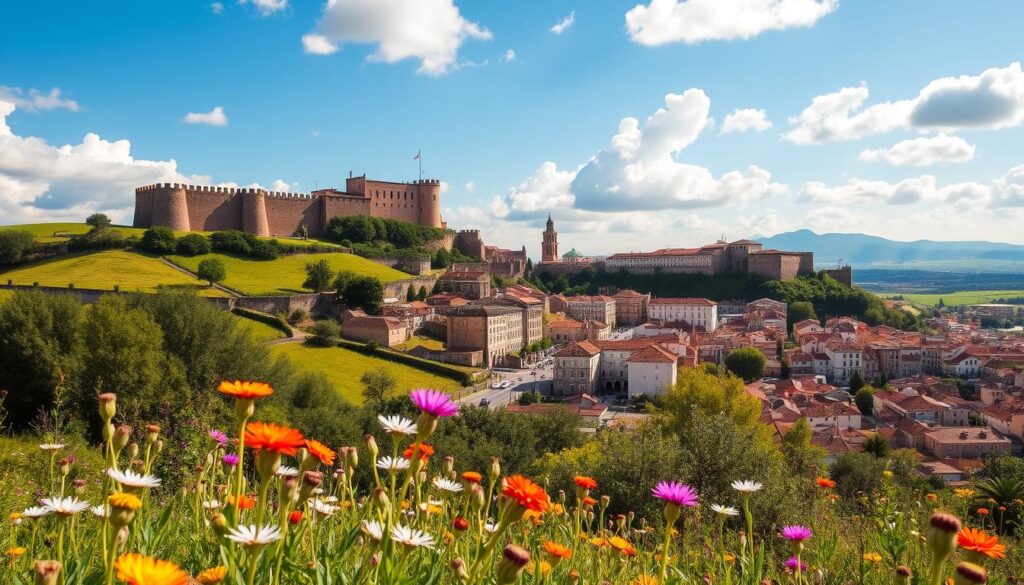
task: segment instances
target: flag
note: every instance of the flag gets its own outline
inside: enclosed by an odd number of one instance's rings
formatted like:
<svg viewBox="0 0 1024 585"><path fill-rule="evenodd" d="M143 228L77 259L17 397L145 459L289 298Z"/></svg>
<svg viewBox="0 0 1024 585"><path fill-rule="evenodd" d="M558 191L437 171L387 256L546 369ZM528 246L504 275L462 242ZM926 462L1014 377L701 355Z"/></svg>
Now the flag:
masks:
<svg viewBox="0 0 1024 585"><path fill-rule="evenodd" d="M421 154L419 150L416 155L413 158L413 160L418 160L421 158Z"/></svg>

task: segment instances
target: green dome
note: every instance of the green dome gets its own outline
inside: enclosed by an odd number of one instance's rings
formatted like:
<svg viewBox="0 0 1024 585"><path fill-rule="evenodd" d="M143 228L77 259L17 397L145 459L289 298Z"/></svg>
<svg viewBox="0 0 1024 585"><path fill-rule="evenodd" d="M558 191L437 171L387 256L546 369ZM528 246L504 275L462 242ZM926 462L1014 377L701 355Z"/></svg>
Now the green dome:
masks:
<svg viewBox="0 0 1024 585"><path fill-rule="evenodd" d="M563 258L581 258L584 256L581 254L573 248L568 252L563 255Z"/></svg>

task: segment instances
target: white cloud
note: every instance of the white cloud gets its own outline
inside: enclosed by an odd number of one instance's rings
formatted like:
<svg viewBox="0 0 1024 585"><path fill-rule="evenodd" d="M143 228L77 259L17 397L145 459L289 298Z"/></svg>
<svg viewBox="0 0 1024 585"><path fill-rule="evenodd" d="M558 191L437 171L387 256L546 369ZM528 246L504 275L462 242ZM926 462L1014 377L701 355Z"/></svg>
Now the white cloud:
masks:
<svg viewBox="0 0 1024 585"><path fill-rule="evenodd" d="M286 182L281 179L277 179L270 185L269 189L270 191L287 192L291 191L292 185Z"/></svg>
<svg viewBox="0 0 1024 585"><path fill-rule="evenodd" d="M936 130L985 129L991 130L1018 126L1024 123L1024 74L1019 63L1015 62L1004 68L990 68L979 75L941 78L928 83L915 98L875 104L865 108L864 104L870 93L865 85L843 88L836 92L815 97L812 102L800 115L789 119L792 129L784 135L785 139L796 144L813 144L831 141L853 140L869 134L883 133L898 129Z"/></svg>
<svg viewBox="0 0 1024 585"><path fill-rule="evenodd" d="M305 54L306 53L320 55L327 55L332 54L338 51L339 47L333 43L325 35L310 33L302 36L301 38Z"/></svg>
<svg viewBox="0 0 1024 585"><path fill-rule="evenodd" d="M559 171L555 163L548 161L540 166L536 172L514 188L510 189L506 198L495 197L491 209L495 216L504 217L513 214L520 216L543 210L571 207L575 199L570 188L576 173L572 171Z"/></svg>
<svg viewBox="0 0 1024 585"><path fill-rule="evenodd" d="M993 205L997 207L1024 207L1024 165L1019 165L1009 170L1004 176L995 180L994 184L996 195L993 201Z"/></svg>
<svg viewBox="0 0 1024 585"><path fill-rule="evenodd" d="M772 123L767 118L765 110L761 109L736 109L734 112L727 115L722 125L721 133L724 134L738 132L738 133L750 131L761 132L772 127Z"/></svg>
<svg viewBox="0 0 1024 585"><path fill-rule="evenodd" d="M209 178L187 177L179 173L175 160L160 161L141 160L131 157L129 140L108 141L93 133L86 134L81 143L75 145L53 146L41 138L16 136L5 121L17 109L14 103L0 100L0 215L6 223L70 220L80 221L90 213L99 210L107 212L117 221L130 220L135 187L157 182L195 182Z"/></svg>
<svg viewBox="0 0 1024 585"><path fill-rule="evenodd" d="M511 62L515 61L517 57L514 49L509 49L502 55L501 60L503 62Z"/></svg>
<svg viewBox="0 0 1024 585"><path fill-rule="evenodd" d="M239 4L243 4L251 3L262 16L269 16L277 12L285 10L288 6L288 0L239 0Z"/></svg>
<svg viewBox="0 0 1024 585"><path fill-rule="evenodd" d="M819 233L841 232L848 230L863 230L865 226L871 223L867 217L863 214L845 207L825 206L812 209L805 215L804 222L807 227Z"/></svg>
<svg viewBox="0 0 1024 585"><path fill-rule="evenodd" d="M198 124L216 126L226 126L228 123L228 119L221 106L216 106L210 112L204 113L189 112L183 119L184 122L190 124Z"/></svg>
<svg viewBox="0 0 1024 585"><path fill-rule="evenodd" d="M693 44L713 40L748 39L769 30L778 30L797 27L808 27L838 7L838 0L651 0L647 5L639 4L625 14L626 28L632 40L643 45L654 46L678 42Z"/></svg>
<svg viewBox="0 0 1024 585"><path fill-rule="evenodd" d="M924 137L902 141L888 148L870 149L862 151L858 156L859 160L867 162L876 162L883 161L895 166L928 166L938 163L962 163L974 159L976 147L961 138L941 133L933 137Z"/></svg>
<svg viewBox="0 0 1024 585"><path fill-rule="evenodd" d="M210 5L210 7L214 14L222 14L224 10L224 5L220 2L215 2Z"/></svg>
<svg viewBox="0 0 1024 585"><path fill-rule="evenodd" d="M559 35L572 26L574 23L575 12L573 10L569 15L562 19L554 25L549 29L553 34Z"/></svg>
<svg viewBox="0 0 1024 585"><path fill-rule="evenodd" d="M465 20L452 0L328 0L313 34L323 37L333 45L348 43L376 44L376 50L368 57L371 61L393 63L406 59L416 59L420 61L419 73L430 75L442 75L456 68L459 48L468 39L487 40L492 37L491 32L479 24Z"/></svg>
<svg viewBox="0 0 1024 585"><path fill-rule="evenodd" d="M974 182L955 183L940 187L936 178L931 175L922 175L918 177L907 178L895 183L875 180L851 179L844 185L830 186L820 182L807 182L799 195L801 200L812 203L832 205L860 205L872 203L898 205L905 205L923 202L956 204L982 202L989 199L993 189L986 185Z"/></svg>
<svg viewBox="0 0 1024 585"><path fill-rule="evenodd" d="M26 91L19 87L0 86L0 100L8 102L25 111L45 111L59 109L64 109L75 112L79 111L79 104L74 100L62 98L60 88L54 88L45 93L33 88Z"/></svg>
<svg viewBox="0 0 1024 585"><path fill-rule="evenodd" d="M469 194L473 194L475 191L475 182L473 181L469 181L464 184L464 188L465 192Z"/></svg>

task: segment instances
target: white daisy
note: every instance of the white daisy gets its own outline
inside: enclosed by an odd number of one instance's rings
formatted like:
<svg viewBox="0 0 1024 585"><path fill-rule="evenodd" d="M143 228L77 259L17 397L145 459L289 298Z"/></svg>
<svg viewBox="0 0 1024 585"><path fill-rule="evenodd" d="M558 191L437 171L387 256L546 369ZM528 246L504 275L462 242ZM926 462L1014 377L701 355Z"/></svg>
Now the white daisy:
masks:
<svg viewBox="0 0 1024 585"><path fill-rule="evenodd" d="M322 498L323 501L330 504L336 504L339 500L337 496L329 496L325 498Z"/></svg>
<svg viewBox="0 0 1024 585"><path fill-rule="evenodd" d="M230 531L225 535L228 539L246 546L262 546L276 541L281 539L281 533L279 527L267 525L258 528L254 525L240 525Z"/></svg>
<svg viewBox="0 0 1024 585"><path fill-rule="evenodd" d="M392 528L390 533L393 540L405 546L413 548L418 547L433 548L434 542L433 537L426 533L403 525L397 525Z"/></svg>
<svg viewBox="0 0 1024 585"><path fill-rule="evenodd" d="M739 492L748 493L752 493L758 491L763 487L761 483L748 480L738 481L740 480L732 482L731 487Z"/></svg>
<svg viewBox="0 0 1024 585"><path fill-rule="evenodd" d="M138 488L155 488L161 486L161 480L154 476L146 474L140 474L130 470L123 471L112 468L108 468L106 472L111 479L125 487Z"/></svg>
<svg viewBox="0 0 1024 585"><path fill-rule="evenodd" d="M417 427L415 423L398 415L393 415L385 417L384 415L378 415L378 420L384 429L390 434L398 436L405 436L417 433Z"/></svg>
<svg viewBox="0 0 1024 585"><path fill-rule="evenodd" d="M720 515L727 516L736 516L740 513L736 508L724 506L716 504L712 504L711 509L716 513Z"/></svg>
<svg viewBox="0 0 1024 585"><path fill-rule="evenodd" d="M463 491L463 485L457 482L439 477L435 477L433 480L433 485L440 490L453 493L457 493Z"/></svg>
<svg viewBox="0 0 1024 585"><path fill-rule="evenodd" d="M216 510L221 508L222 504L218 500L214 499L215 500L204 501L202 504L203 508L207 510Z"/></svg>
<svg viewBox="0 0 1024 585"><path fill-rule="evenodd" d="M43 507L38 506L34 506L26 509L22 511L22 516L26 518L35 519L42 517L50 513L50 510Z"/></svg>
<svg viewBox="0 0 1024 585"><path fill-rule="evenodd" d="M326 503L318 499L310 499L308 503L313 510L317 513L324 516L332 516L340 507Z"/></svg>
<svg viewBox="0 0 1024 585"><path fill-rule="evenodd" d="M65 446L64 444L52 443L39 444L39 448L44 451L55 451L64 448Z"/></svg>
<svg viewBox="0 0 1024 585"><path fill-rule="evenodd" d="M394 471L407 470L410 466L410 460L400 457L383 456L377 460L376 466L378 469Z"/></svg>
<svg viewBox="0 0 1024 585"><path fill-rule="evenodd" d="M67 516L77 514L90 508L89 503L81 501L73 497L65 498L44 498L40 503L49 511L60 515Z"/></svg>
<svg viewBox="0 0 1024 585"><path fill-rule="evenodd" d="M90 511L98 518L102 519L106 518L107 514L105 507L101 505L99 506L94 506L90 508Z"/></svg>
<svg viewBox="0 0 1024 585"><path fill-rule="evenodd" d="M497 524L489 521L485 523L484 528L487 532L492 533L496 532L498 528Z"/></svg>
<svg viewBox="0 0 1024 585"><path fill-rule="evenodd" d="M383 537L383 528L380 522L373 520L363 520L361 526L362 530L372 539L378 543Z"/></svg>
<svg viewBox="0 0 1024 585"><path fill-rule="evenodd" d="M286 466L282 466L277 469L276 474L279 477L297 477L299 473L298 468Z"/></svg>

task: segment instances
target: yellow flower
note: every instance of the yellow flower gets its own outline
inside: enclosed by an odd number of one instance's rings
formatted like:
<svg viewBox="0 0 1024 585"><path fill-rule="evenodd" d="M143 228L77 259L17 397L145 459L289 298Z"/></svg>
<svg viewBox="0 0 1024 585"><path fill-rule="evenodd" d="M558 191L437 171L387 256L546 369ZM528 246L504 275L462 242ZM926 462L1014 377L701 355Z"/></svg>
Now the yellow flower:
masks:
<svg viewBox="0 0 1024 585"><path fill-rule="evenodd" d="M892 478L893 476L893 472L889 470L884 470L883 472L883 476L886 478Z"/></svg>
<svg viewBox="0 0 1024 585"><path fill-rule="evenodd" d="M618 536L612 536L607 539L608 544L612 547L619 551L622 551L630 547L630 545L628 541Z"/></svg>
<svg viewBox="0 0 1024 585"><path fill-rule="evenodd" d="M603 538L597 537L593 537L588 539L589 543L597 547L602 547L608 545L607 541Z"/></svg>
<svg viewBox="0 0 1024 585"><path fill-rule="evenodd" d="M196 579L200 585L215 585L221 583L227 575L228 571L226 567L222 566L217 566L205 570L199 573L196 577Z"/></svg>
<svg viewBox="0 0 1024 585"><path fill-rule="evenodd" d="M550 563L544 560L538 561L534 560L527 565L526 570L530 575L534 575L539 568L541 574L546 575L550 573L552 567Z"/></svg>
<svg viewBox="0 0 1024 585"><path fill-rule="evenodd" d="M936 494L932 493L928 493L927 495L926 493L925 499L929 502L933 502L937 501L938 498Z"/></svg>
<svg viewBox="0 0 1024 585"><path fill-rule="evenodd" d="M152 558L136 553L126 553L119 557L114 564L117 578L129 585L148 585L158 583L162 585L187 585L189 580L188 575L176 565L170 562Z"/></svg>
<svg viewBox="0 0 1024 585"><path fill-rule="evenodd" d="M11 558L17 558L25 554L26 550L24 547L11 547L13 548L8 548L5 552L6 555Z"/></svg>
<svg viewBox="0 0 1024 585"><path fill-rule="evenodd" d="M959 498L964 499L969 499L975 494L974 490L967 488L958 488L953 490L954 495Z"/></svg>
<svg viewBox="0 0 1024 585"><path fill-rule="evenodd" d="M549 511L552 515L559 516L563 515L565 512L564 507L558 503L553 503L549 509Z"/></svg>
<svg viewBox="0 0 1024 585"><path fill-rule="evenodd" d="M722 558L725 562L730 563L734 562L736 558L734 555L727 553L722 554Z"/></svg>
<svg viewBox="0 0 1024 585"><path fill-rule="evenodd" d="M342 509L350 509L352 505L352 502L348 500L341 501L341 505Z"/></svg>
<svg viewBox="0 0 1024 585"><path fill-rule="evenodd" d="M112 493L108 498L108 502L111 507L128 510L135 511L139 510L142 506L142 501L136 496L131 493Z"/></svg>
<svg viewBox="0 0 1024 585"><path fill-rule="evenodd" d="M425 511L427 515L436 515L442 513L442 507L432 504L428 504Z"/></svg>
<svg viewBox="0 0 1024 585"><path fill-rule="evenodd" d="M22 519L22 514L18 512L13 512L9 514L8 519L13 522L15 522L21 519Z"/></svg>
<svg viewBox="0 0 1024 585"><path fill-rule="evenodd" d="M659 585L657 578L647 575L641 575L633 580L630 585Z"/></svg>
<svg viewBox="0 0 1024 585"><path fill-rule="evenodd" d="M875 552L867 552L863 554L863 560L872 563L881 563L882 559L881 555Z"/></svg>

